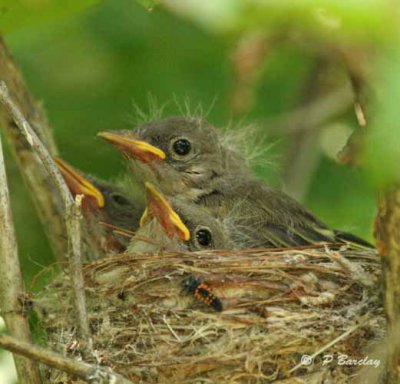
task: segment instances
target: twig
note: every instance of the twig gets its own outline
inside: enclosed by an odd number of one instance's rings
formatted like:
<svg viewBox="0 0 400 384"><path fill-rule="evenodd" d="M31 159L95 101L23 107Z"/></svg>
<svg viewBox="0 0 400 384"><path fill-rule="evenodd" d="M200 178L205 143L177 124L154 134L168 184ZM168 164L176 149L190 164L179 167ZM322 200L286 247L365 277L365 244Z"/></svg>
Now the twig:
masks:
<svg viewBox="0 0 400 384"><path fill-rule="evenodd" d="M262 73L262 65L274 44L278 44L280 42L266 37L264 33L256 32L252 31L243 35L234 49L231 56L231 61L234 79L230 97L230 102L233 112L238 115L242 115L249 112L254 105L256 88L257 81Z"/></svg>
<svg viewBox="0 0 400 384"><path fill-rule="evenodd" d="M57 150L52 133L52 129L49 124L46 117L41 104L37 102L29 91L25 83L22 75L15 63L2 37L0 35L0 72L3 81L6 81L9 86L11 96L21 108L37 135L49 150L52 155L57 155Z"/></svg>
<svg viewBox="0 0 400 384"><path fill-rule="evenodd" d="M267 127L268 132L272 134L278 134L285 135L300 131L318 129L324 123L349 109L352 105L353 99L351 91L348 86L343 86L333 91L326 96L310 103L291 112L286 113L279 117L262 121L263 125ZM307 118L307 124L295 124L299 121L303 120L305 115Z"/></svg>
<svg viewBox="0 0 400 384"><path fill-rule="evenodd" d="M182 342L182 340L176 333L171 326L167 320L166 316L165 315L164 313L163 318L163 322L164 322L171 333L177 340L177 341Z"/></svg>
<svg viewBox="0 0 400 384"><path fill-rule="evenodd" d="M379 253L382 257L382 261L384 285L384 300L386 316L388 321L388 333L391 343L388 347L389 354L388 359L388 383L398 383L400 379L400 345L399 341L400 335L400 234L399 230L400 226L400 183L397 183L391 188L380 195L378 199L378 212L375 221L374 235L377 243L377 248Z"/></svg>
<svg viewBox="0 0 400 384"><path fill-rule="evenodd" d="M103 226L112 230L113 232L126 237L131 238L135 236L136 234L136 232L128 230L118 226L102 221L99 221L99 224Z"/></svg>
<svg viewBox="0 0 400 384"><path fill-rule="evenodd" d="M68 243L68 259L75 299L75 306L78 324L78 329L83 333L79 335L85 343L85 348L90 348L89 327L85 303L83 275L80 271L81 267L81 252L80 223L79 212L80 204L75 204L71 194L59 170L45 147L24 117L9 95L7 86L4 82L0 82L0 100L6 107L20 131L33 150L39 157L45 169L56 186L63 202L65 212Z"/></svg>
<svg viewBox="0 0 400 384"><path fill-rule="evenodd" d="M54 185L42 166L40 161L21 135L12 118L6 113L5 108L0 108L0 123L14 158L20 169L25 183L32 192L31 196L54 253L62 263L65 259L67 244L65 237L65 228L62 215L63 207L60 197L55 191ZM22 113L33 128L37 135L49 150L52 156L57 154L50 127L40 104L36 102L28 89L3 40L0 35L0 79L8 83L10 96L19 107Z"/></svg>
<svg viewBox="0 0 400 384"><path fill-rule="evenodd" d="M17 106L10 97L7 85L2 80L0 83L0 100L9 112L23 137L38 156L43 164L50 177L55 183L63 202L64 208L65 208L73 204L73 199L69 190L65 182L52 157L37 135L23 115Z"/></svg>
<svg viewBox="0 0 400 384"><path fill-rule="evenodd" d="M374 92L368 80L371 75L368 70L368 65L371 61L371 56L367 49L358 49L355 47L342 48L338 48L338 54L342 59L348 75L353 91L353 97L354 111L359 125L362 129L367 126L370 117L366 109L366 105L370 102Z"/></svg>
<svg viewBox="0 0 400 384"><path fill-rule="evenodd" d="M78 361L68 358L46 349L29 343L24 342L4 334L0 336L0 347L12 352L16 353L49 366L79 377L89 383L104 384L112 383L115 384L133 384L132 382L119 374L114 372L109 367L99 367L84 362Z"/></svg>
<svg viewBox="0 0 400 384"><path fill-rule="evenodd" d="M0 140L0 266L0 275L1 310L8 329L10 333L21 340L30 342L31 338L29 326L27 319L23 313L20 301L22 295L24 291L18 256L18 252L10 205L4 160L1 139ZM20 383L27 384L32 383L37 384L41 383L40 373L37 366L32 362L23 358L18 357L14 357Z"/></svg>
<svg viewBox="0 0 400 384"><path fill-rule="evenodd" d="M301 202L304 198L309 188L314 173L319 163L321 155L318 147L319 135L319 130L308 130L304 128L309 126L310 114L310 110L308 113L298 117L298 121L292 121L292 126L296 125L299 129L290 136L290 144L287 152L283 171L284 191ZM322 87L321 78L326 71L327 66L324 60L320 59L315 61L311 69L305 82L301 96L303 102L310 103L311 100L319 99Z"/></svg>
<svg viewBox="0 0 400 384"><path fill-rule="evenodd" d="M69 234L69 242L70 255L69 255L71 279L73 283L75 305L78 316L78 332L79 334L87 344L84 347L84 352L88 352L93 356L92 350L93 346L89 325L86 305L84 283L84 279L82 271L81 252L81 221L82 217L81 212L81 207L82 195L77 195L74 204L67 207L66 220L67 230Z"/></svg>
<svg viewBox="0 0 400 384"><path fill-rule="evenodd" d="M362 151L364 144L366 134L366 130L369 119L366 113L366 105L367 93L371 94L372 92L367 92L367 84L365 79L360 70L350 63L353 59L349 60L345 55L345 61L347 68L350 81L352 86L354 98L354 110L358 123L359 127L352 132L343 148L342 148L338 154L338 159L341 163L353 167L358 166L362 157ZM371 98L370 94L368 98Z"/></svg>

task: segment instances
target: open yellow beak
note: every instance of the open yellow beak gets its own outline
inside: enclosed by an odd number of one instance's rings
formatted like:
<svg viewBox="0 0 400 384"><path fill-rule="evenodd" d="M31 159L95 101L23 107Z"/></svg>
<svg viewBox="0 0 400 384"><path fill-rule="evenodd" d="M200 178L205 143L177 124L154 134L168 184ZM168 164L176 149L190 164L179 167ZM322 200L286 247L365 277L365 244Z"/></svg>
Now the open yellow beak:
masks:
<svg viewBox="0 0 400 384"><path fill-rule="evenodd" d="M66 183L70 190L73 195L77 195L80 194L94 198L99 208L103 208L105 204L104 196L103 195L98 188L97 188L89 181L85 178L76 170L65 162L59 158L54 158L55 162L63 176Z"/></svg>
<svg viewBox="0 0 400 384"><path fill-rule="evenodd" d="M147 193L148 203L147 207L144 212L140 221L140 225L143 226L148 221L150 217L156 217L160 222L169 237L171 238L175 235L179 237L182 240L186 241L190 240L190 232L177 213L173 210L171 206L164 196L156 189L154 185L147 181L145 185Z"/></svg>
<svg viewBox="0 0 400 384"><path fill-rule="evenodd" d="M137 140L131 137L125 135L121 133L101 132L97 135L109 142L126 155L137 158L143 162L150 162L156 160L160 161L166 158L165 152L158 148L146 142L141 140Z"/></svg>

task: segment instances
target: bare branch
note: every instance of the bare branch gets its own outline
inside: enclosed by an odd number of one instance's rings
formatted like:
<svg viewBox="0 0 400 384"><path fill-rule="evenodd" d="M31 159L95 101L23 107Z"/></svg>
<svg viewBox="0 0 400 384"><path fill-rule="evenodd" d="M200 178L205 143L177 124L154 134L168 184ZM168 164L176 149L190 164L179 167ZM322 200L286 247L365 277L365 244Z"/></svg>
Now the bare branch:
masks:
<svg viewBox="0 0 400 384"><path fill-rule="evenodd" d="M20 107L22 111L40 139L49 150L52 155L57 155L57 151L52 132L44 112L41 106L33 97L29 91L19 70L15 64L13 59L4 41L0 35L0 73L3 81L4 81L8 84L11 96Z"/></svg>
<svg viewBox="0 0 400 384"><path fill-rule="evenodd" d="M68 207L66 215L66 223L69 236L69 247L70 251L69 260L71 278L73 285L75 304L76 311L78 318L77 324L79 334L87 344L84 347L84 351L92 356L94 355L92 351L92 341L89 326L86 305L84 285L84 280L82 271L81 252L81 205L82 195L77 195L74 203Z"/></svg>
<svg viewBox="0 0 400 384"><path fill-rule="evenodd" d="M338 160L342 163L354 167L359 165L366 134L367 125L370 119L366 110L367 101L372 98L373 93L368 84L364 71L360 66L359 62L365 62L366 60L354 60L353 55L358 59L358 55L346 53L342 53L352 87L354 102L354 111L359 125L358 129L355 129L348 139L345 145L338 154Z"/></svg>
<svg viewBox="0 0 400 384"><path fill-rule="evenodd" d="M23 313L20 301L24 291L18 256L18 251L13 223L9 197L1 139L0 140L0 266L0 293L2 293L1 302L1 310L8 329L11 334L23 341L30 342L31 338L29 326L27 319ZM14 357L20 383L27 384L32 383L37 384L41 383L40 373L37 366L32 362L26 359L18 357Z"/></svg>
<svg viewBox="0 0 400 384"><path fill-rule="evenodd" d="M22 342L15 338L5 335L0 335L0 347L10 351L16 353L54 368L61 370L70 374L75 375L89 383L104 384L112 383L117 384L133 384L132 382L119 374L114 372L110 368L104 367L98 367L87 363L74 360L60 355L54 352L48 350L28 343Z"/></svg>
<svg viewBox="0 0 400 384"><path fill-rule="evenodd" d="M302 114L298 113L297 120L291 123L293 127L298 127L297 131L292 133L290 137L290 144L287 152L283 171L284 191L301 202L304 198L309 188L314 173L319 163L321 155L318 147L319 135L319 130L308 130L309 122L310 112ZM313 100L318 100L320 96L322 85L321 79L326 71L328 66L324 60L320 59L314 62L303 87L301 99L308 104Z"/></svg>
<svg viewBox="0 0 400 384"><path fill-rule="evenodd" d="M388 368L388 383L398 383L400 379L400 343L398 342L400 334L400 233L400 184L397 184L380 196L378 200L378 213L375 222L374 234L376 239L378 252L382 257L384 284L384 297L385 309L388 322L388 331L389 337L393 342L389 347Z"/></svg>
<svg viewBox="0 0 400 384"><path fill-rule="evenodd" d="M55 184L63 202L66 220L66 227L68 242L68 260L75 300L75 308L80 331L82 331L81 337L85 343L86 348L90 348L89 326L87 317L85 301L83 277L81 271L81 246L80 223L80 201L78 198L78 204L75 203L69 190L53 159L45 147L22 114L9 95L7 86L4 82L0 82L0 100L9 112L24 138L38 156L42 162L43 166L52 180Z"/></svg>
<svg viewBox="0 0 400 384"><path fill-rule="evenodd" d="M348 110L352 106L353 98L351 91L348 86L343 86L333 91L326 96L310 103L293 111L276 118L265 120L262 122L269 133L285 135L300 131L319 129L321 125L327 122L333 118ZM298 123L304 121L304 116L307 116L307 124Z"/></svg>
<svg viewBox="0 0 400 384"><path fill-rule="evenodd" d="M21 135L13 120L6 112L5 108L0 108L0 123L14 158L20 169L25 183L32 192L31 196L54 253L61 261L65 261L67 245L62 213L63 208L60 196L55 192L55 188L42 166L40 161ZM49 150L52 156L57 154L50 127L40 104L36 102L28 89L3 40L0 35L0 79L6 82L9 87L10 96L20 108L21 112L33 128L37 135Z"/></svg>
<svg viewBox="0 0 400 384"><path fill-rule="evenodd" d="M7 85L2 81L0 84L0 101L4 104L18 127L20 132L30 146L39 157L50 177L55 183L62 199L65 208L66 207L73 204L73 199L67 186L52 157L31 126L12 99L11 99Z"/></svg>
<svg viewBox="0 0 400 384"><path fill-rule="evenodd" d="M231 61L234 79L230 97L230 102L233 112L238 115L242 115L249 112L253 106L255 101L256 85L262 73L262 69L263 63L271 50L278 41L273 41L278 39L269 38L263 33L253 31L243 35L234 49L231 56Z"/></svg>

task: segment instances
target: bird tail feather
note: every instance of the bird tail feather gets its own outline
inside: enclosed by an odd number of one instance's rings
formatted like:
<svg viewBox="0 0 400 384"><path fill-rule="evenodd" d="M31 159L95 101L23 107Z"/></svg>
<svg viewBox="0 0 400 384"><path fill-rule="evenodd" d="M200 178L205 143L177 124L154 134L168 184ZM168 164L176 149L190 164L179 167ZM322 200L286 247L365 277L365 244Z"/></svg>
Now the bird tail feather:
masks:
<svg viewBox="0 0 400 384"><path fill-rule="evenodd" d="M374 248L374 246L370 243L368 241L364 240L357 236L350 233L336 230L334 231L335 235L335 239L339 242L345 242L350 243L354 245L358 245L365 248Z"/></svg>

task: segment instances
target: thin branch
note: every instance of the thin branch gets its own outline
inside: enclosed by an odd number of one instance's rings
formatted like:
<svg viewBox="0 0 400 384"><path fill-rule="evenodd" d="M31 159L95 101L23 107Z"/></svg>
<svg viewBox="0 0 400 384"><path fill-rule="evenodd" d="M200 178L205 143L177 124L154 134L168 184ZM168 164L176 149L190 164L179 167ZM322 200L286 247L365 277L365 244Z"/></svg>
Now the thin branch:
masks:
<svg viewBox="0 0 400 384"><path fill-rule="evenodd" d="M69 260L71 279L73 283L75 306L78 317L78 332L81 337L87 343L84 346L84 352L88 353L93 357L94 355L92 351L93 345L89 325L86 305L84 283L84 279L82 270L81 253L81 222L82 218L81 211L81 207L82 195L77 195L74 203L68 207L66 215L66 223L69 236L69 247L70 251Z"/></svg>
<svg viewBox="0 0 400 384"><path fill-rule="evenodd" d="M85 347L90 349L89 327L86 309L84 290L84 283L81 271L81 246L79 202L76 205L71 194L61 174L51 156L45 147L9 95L7 86L4 82L0 82L0 100L9 112L19 129L21 134L40 159L45 169L52 180L55 184L63 202L66 221L66 226L68 242L68 259L75 300L75 308L80 331L83 332L79 335L85 343Z"/></svg>
<svg viewBox="0 0 400 384"><path fill-rule="evenodd" d="M351 91L348 86L343 86L328 94L328 95L310 103L291 112L283 114L284 115L275 118L264 120L263 123L269 133L274 134L286 135L301 131L318 129L325 123L337 116L345 112L352 106L353 98ZM298 124L299 121L303 121L305 115L307 118L307 124Z"/></svg>
<svg viewBox="0 0 400 384"><path fill-rule="evenodd" d="M354 60L359 58L357 54L345 52L346 53L342 53L347 70L350 82L352 86L354 102L353 101L355 115L357 119L359 127L355 129L348 139L345 145L338 154L338 160L342 163L354 167L359 165L362 156L362 151L365 139L367 125L371 117L366 115L368 111L366 109L367 101L371 101L373 94L372 90L368 85L365 74L359 63L366 60Z"/></svg>
<svg viewBox="0 0 400 384"><path fill-rule="evenodd" d="M21 135L12 118L6 113L5 108L0 108L0 124L6 139L21 172L24 182L32 193L30 194L54 253L60 262L64 262L66 253L67 245L62 213L63 207L60 197L55 191L55 187L43 168L40 161ZM20 108L21 112L33 128L37 135L49 150L52 156L57 155L56 147L52 136L52 132L41 106L33 97L29 91L14 61L3 40L0 35L0 79L8 83L10 96Z"/></svg>
<svg viewBox="0 0 400 384"><path fill-rule="evenodd" d="M79 377L89 383L104 384L112 383L115 384L133 384L132 382L119 374L114 372L109 367L99 367L83 362L74 360L63 356L47 349L33 345L29 343L24 342L4 334L0 336L0 347L12 352L16 353L51 367Z"/></svg>
<svg viewBox="0 0 400 384"><path fill-rule="evenodd" d="M389 337L392 342L388 347L389 352L387 369L388 373L388 383L398 383L400 379L400 344L399 342L400 330L400 234L399 230L400 226L400 182L380 195L378 199L378 212L375 221L374 235L376 240L378 252L382 257L383 274L384 284L384 300L386 316L388 321L388 333Z"/></svg>
<svg viewBox="0 0 400 384"><path fill-rule="evenodd" d="M73 204L73 199L69 190L60 172L54 162L53 158L23 115L20 110L11 98L9 92L8 88L4 81L0 81L0 100L6 108L12 117L14 122L18 126L20 134L25 138L27 142L34 151L37 154L53 182L55 182L56 186L61 197L65 208Z"/></svg>
<svg viewBox="0 0 400 384"><path fill-rule="evenodd" d="M342 59L348 75L353 91L353 97L354 111L360 127L362 128L366 127L370 118L366 109L366 107L370 102L375 93L369 81L371 74L368 70L368 64L371 60L371 55L365 47L359 49L356 47L346 48L338 48L338 54Z"/></svg>
<svg viewBox="0 0 400 384"><path fill-rule="evenodd" d="M41 104L36 101L28 89L21 73L17 67L2 37L0 35L0 72L3 81L7 83L9 87L11 96L21 108L36 133L40 139L45 145L53 156L57 155L57 148L52 133L52 129L49 124L46 117Z"/></svg>
<svg viewBox="0 0 400 384"><path fill-rule="evenodd" d="M284 191L299 201L303 201L308 190L314 173L319 163L321 155L318 145L319 137L319 130L308 130L304 128L309 127L310 111L302 116L299 114L297 120L291 122L292 126L298 126L298 131L292 133L290 137L290 144L287 151L283 172L284 187ZM301 95L301 101L308 104L313 100L318 100L320 96L322 87L321 78L326 71L327 65L324 60L319 59L314 62L305 81Z"/></svg>
<svg viewBox="0 0 400 384"><path fill-rule="evenodd" d="M238 42L231 55L231 62L233 73L233 86L230 97L230 102L233 112L237 115L242 115L249 112L253 106L255 101L256 85L262 73L263 64L267 57L269 52L275 45L279 43L279 39L267 38L264 33L256 32L245 33Z"/></svg>
<svg viewBox="0 0 400 384"><path fill-rule="evenodd" d="M23 341L30 342L31 336L28 322L23 312L20 301L24 291L18 255L18 251L10 204L9 195L1 139L0 140L0 266L0 280L1 306L2 314L5 320L7 328L11 334ZM20 383L27 384L32 383L37 384L41 383L40 373L37 366L32 362L26 359L14 356L15 362Z"/></svg>

